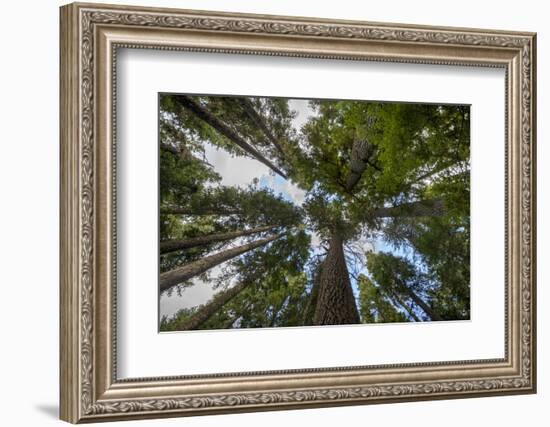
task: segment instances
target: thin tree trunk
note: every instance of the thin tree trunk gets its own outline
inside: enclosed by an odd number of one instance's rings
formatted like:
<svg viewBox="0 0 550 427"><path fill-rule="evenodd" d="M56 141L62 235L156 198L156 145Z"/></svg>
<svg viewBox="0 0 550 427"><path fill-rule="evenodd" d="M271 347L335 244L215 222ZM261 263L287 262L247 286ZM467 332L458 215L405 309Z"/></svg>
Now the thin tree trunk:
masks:
<svg viewBox="0 0 550 427"><path fill-rule="evenodd" d="M394 300L402 307L406 310L408 314L412 317L415 322L419 322L421 320L416 315L410 306L407 305L399 296L396 292L390 292L390 293L389 297Z"/></svg>
<svg viewBox="0 0 550 427"><path fill-rule="evenodd" d="M415 202L399 204L395 206L378 208L373 213L374 218L400 217L417 217L430 216L434 217L443 216L446 212L446 208L442 199L433 199L431 200L423 200Z"/></svg>
<svg viewBox="0 0 550 427"><path fill-rule="evenodd" d="M196 206L198 207L190 206L169 206L160 208L160 213L163 214L195 216L205 216L209 215L218 216L241 215L246 216L244 211L242 209L226 207L208 207ZM269 208L265 206L258 206L257 216L269 213ZM294 220L293 216L280 217L280 222L283 223L288 220Z"/></svg>
<svg viewBox="0 0 550 427"><path fill-rule="evenodd" d="M431 320L436 321L442 321L443 319L426 303L411 289L407 286L403 286L403 289L416 305L420 307L430 318Z"/></svg>
<svg viewBox="0 0 550 427"><path fill-rule="evenodd" d="M229 232L212 234L189 238L185 239L164 241L160 243L160 253L163 254L175 251L206 245L213 243L229 240L239 237L254 234L271 230L277 226L270 225L246 230L240 230Z"/></svg>
<svg viewBox="0 0 550 427"><path fill-rule="evenodd" d="M352 289L343 249L343 241L336 232L332 237L330 243L329 250L323 263L320 273L320 285L313 323L317 325L357 324L361 322Z"/></svg>
<svg viewBox="0 0 550 427"><path fill-rule="evenodd" d="M239 98L238 102L242 107L251 120L259 127L267 138L276 148L279 152L282 158L284 158L284 152L280 144L266 124L264 119L256 110L254 106L251 101L247 98Z"/></svg>
<svg viewBox="0 0 550 427"><path fill-rule="evenodd" d="M218 208L201 208L203 207L196 208L189 206L168 206L160 210L161 214L186 215L200 216L201 215L231 215L242 214L241 210L222 207Z"/></svg>
<svg viewBox="0 0 550 427"><path fill-rule="evenodd" d="M368 165L368 160L371 153L371 148L369 143L365 140L356 140L353 144L351 154L351 158L349 171L346 177L345 188L350 193L359 181L363 173L366 169Z"/></svg>
<svg viewBox="0 0 550 427"><path fill-rule="evenodd" d="M193 330L197 329L215 314L226 304L230 301L246 288L251 282L240 282L234 286L221 292L216 295L208 302L199 308L196 312L186 319L176 325L176 330ZM233 318L231 325L235 320Z"/></svg>
<svg viewBox="0 0 550 427"><path fill-rule="evenodd" d="M234 248L191 262L173 270L160 274L160 291L161 293L172 287L184 282L228 260L252 250L265 245L283 236L286 233L282 233L256 241Z"/></svg>
<svg viewBox="0 0 550 427"><path fill-rule="evenodd" d="M288 177L280 169L248 143L232 129L220 120L210 111L188 96L178 95L173 98L182 106L210 125L221 134L230 140L259 161L267 166L282 177L286 179Z"/></svg>

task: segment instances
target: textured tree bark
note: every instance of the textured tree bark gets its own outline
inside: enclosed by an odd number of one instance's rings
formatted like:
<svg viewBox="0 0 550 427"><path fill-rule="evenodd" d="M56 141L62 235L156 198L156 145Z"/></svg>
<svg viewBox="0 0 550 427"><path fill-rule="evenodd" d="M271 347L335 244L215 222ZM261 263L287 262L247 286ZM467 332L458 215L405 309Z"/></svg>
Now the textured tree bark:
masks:
<svg viewBox="0 0 550 427"><path fill-rule="evenodd" d="M407 203L390 207L385 207L379 208L374 211L373 216L377 218L396 217L411 217L434 216L442 216L446 213L446 209L443 200L439 199L434 199L430 200L423 200L415 202Z"/></svg>
<svg viewBox="0 0 550 427"><path fill-rule="evenodd" d="M176 330L193 330L197 329L207 321L219 310L247 287L251 282L241 282L236 285L219 293L211 300L201 307L193 314L188 318L176 325ZM234 318L231 323L232 324L234 322Z"/></svg>
<svg viewBox="0 0 550 427"><path fill-rule="evenodd" d="M205 235L191 238L165 241L160 243L160 253L163 254L175 251L201 246L233 239L239 237L267 231L274 229L276 226L271 225L245 230L239 230L230 232Z"/></svg>
<svg viewBox="0 0 550 427"><path fill-rule="evenodd" d="M267 166L282 177L286 179L288 177L280 169L248 143L239 135L214 115L206 108L202 106L191 98L183 95L173 97L180 105L193 113L212 127L221 134L230 140L259 161Z"/></svg>
<svg viewBox="0 0 550 427"><path fill-rule="evenodd" d="M346 184L345 182L346 191L351 192L359 181L363 173L369 164L367 163L371 153L371 148L369 143L365 140L356 140L353 144L351 154L350 169L346 177Z"/></svg>
<svg viewBox="0 0 550 427"><path fill-rule="evenodd" d="M252 250L265 245L283 236L285 232L266 238L259 240L218 253L184 265L176 269L160 274L160 291L161 293L172 287L184 282L228 260Z"/></svg>
<svg viewBox="0 0 550 427"><path fill-rule="evenodd" d="M332 237L327 255L323 262L320 274L320 284L316 307L313 322L316 325L356 324L361 322L352 289L343 249L343 241L336 232Z"/></svg>
<svg viewBox="0 0 550 427"><path fill-rule="evenodd" d="M241 106L249 117L262 131L267 138L276 148L279 152L280 156L284 158L284 152L281 146L265 122L264 118L257 112L252 103L249 99L245 98L239 98L238 101Z"/></svg>

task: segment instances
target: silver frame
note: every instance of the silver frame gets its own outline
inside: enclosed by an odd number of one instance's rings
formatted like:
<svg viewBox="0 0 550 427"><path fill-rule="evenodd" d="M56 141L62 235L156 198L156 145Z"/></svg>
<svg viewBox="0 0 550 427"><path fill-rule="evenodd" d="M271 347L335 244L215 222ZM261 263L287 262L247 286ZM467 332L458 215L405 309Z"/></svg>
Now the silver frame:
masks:
<svg viewBox="0 0 550 427"><path fill-rule="evenodd" d="M61 86L60 90L61 180L60 351L61 419L74 423L82 422L296 408L527 393L536 391L535 289L536 248L535 163L535 34L503 31L418 26L274 16L252 15L77 3L61 7ZM116 377L116 154L116 60L118 48L155 49L371 61L498 67L506 69L506 177L506 324L504 359L241 373L121 380Z"/></svg>

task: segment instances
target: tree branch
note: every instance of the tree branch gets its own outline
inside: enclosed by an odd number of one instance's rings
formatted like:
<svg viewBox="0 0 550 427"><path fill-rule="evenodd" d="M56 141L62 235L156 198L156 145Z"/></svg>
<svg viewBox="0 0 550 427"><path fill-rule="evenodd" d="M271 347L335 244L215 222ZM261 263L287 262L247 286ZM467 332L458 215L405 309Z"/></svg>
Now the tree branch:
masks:
<svg viewBox="0 0 550 427"><path fill-rule="evenodd" d="M239 237L264 232L271 230L277 226L271 225L245 230L240 230L222 233L217 233L189 238L185 239L171 240L160 242L160 253L164 254L180 250L187 249L199 246L204 246L209 244L233 239Z"/></svg>
<svg viewBox="0 0 550 427"><path fill-rule="evenodd" d="M258 248L282 237L286 233L282 233L256 241L205 257L196 261L191 262L173 270L160 274L160 291L161 293L173 287L203 273L216 266L224 262L254 249Z"/></svg>
<svg viewBox="0 0 550 427"><path fill-rule="evenodd" d="M370 144L365 140L356 140L353 144L351 154L351 158L349 170L345 180L345 190L350 193L359 181L363 173L366 169L368 165L368 161L372 151Z"/></svg>
<svg viewBox="0 0 550 427"><path fill-rule="evenodd" d="M414 303L418 306L429 316L431 320L436 321L442 321L443 319L425 302L411 289L407 286L403 285L403 289L405 293L409 296Z"/></svg>
<svg viewBox="0 0 550 427"><path fill-rule="evenodd" d="M246 288L250 284L249 280L245 282L241 282L236 285L217 294L209 301L205 304L199 307L197 311L187 318L175 325L175 330L195 330L211 318L214 314ZM232 325L235 320L234 318L231 323Z"/></svg>
<svg viewBox="0 0 550 427"><path fill-rule="evenodd" d="M210 111L188 96L182 95L178 95L173 98L177 102L183 107L191 112L204 121L225 137L234 143L250 155L271 169L282 177L287 179L287 175L283 172L274 164L248 143L232 129L220 120Z"/></svg>
<svg viewBox="0 0 550 427"><path fill-rule="evenodd" d="M256 110L254 106L251 101L247 98L238 98L237 101L249 117L262 131L267 138L276 148L280 154L282 158L286 157L282 148L282 147L271 131L268 127L264 119Z"/></svg>
<svg viewBox="0 0 550 427"><path fill-rule="evenodd" d="M169 206L160 209L160 214L185 215L193 216L212 215L233 215L242 214L242 211L237 209L231 208L220 207L218 208L214 207L202 208L204 207L195 208L191 206Z"/></svg>

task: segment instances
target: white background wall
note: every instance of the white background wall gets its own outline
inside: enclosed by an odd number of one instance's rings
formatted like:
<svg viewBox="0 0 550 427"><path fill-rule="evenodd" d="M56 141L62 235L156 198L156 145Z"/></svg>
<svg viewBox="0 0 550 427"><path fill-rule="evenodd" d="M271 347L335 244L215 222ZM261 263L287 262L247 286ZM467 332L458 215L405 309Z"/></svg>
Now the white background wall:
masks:
<svg viewBox="0 0 550 427"><path fill-rule="evenodd" d="M0 323L1 327L0 374L0 417L3 425L47 426L62 424L57 419L58 384L58 73L58 6L63 4L56 0L8 2L2 4L0 86L0 219ZM516 425L547 426L550 401L548 367L550 350L550 339L545 335L550 321L548 284L550 269L545 261L550 252L550 242L543 237L549 235L550 194L547 190L550 169L540 165L538 175L539 201L538 249L539 253L538 286L539 314L538 329L539 373L539 394L533 395L291 411L273 412L150 421L129 422L123 425L251 426L310 425L328 426L356 423L363 425L455 426L491 424L504 427ZM550 34L544 2L535 0L511 1L404 1L363 2L351 0L326 1L286 0L257 1L235 0L177 0L147 1L133 0L133 4L202 9L455 26L538 31L538 165L550 164L550 153L545 143L549 135L549 128L543 118L550 116L550 101L546 76L550 75Z"/></svg>

